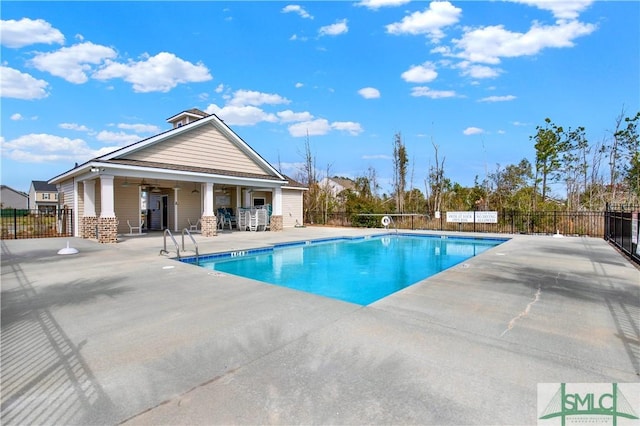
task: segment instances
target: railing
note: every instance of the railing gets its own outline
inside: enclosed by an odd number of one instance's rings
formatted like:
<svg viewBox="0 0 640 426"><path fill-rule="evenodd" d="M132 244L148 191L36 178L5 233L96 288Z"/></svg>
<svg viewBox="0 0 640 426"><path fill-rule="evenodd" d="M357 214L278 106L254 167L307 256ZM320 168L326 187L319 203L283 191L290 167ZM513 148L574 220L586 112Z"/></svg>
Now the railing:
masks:
<svg viewBox="0 0 640 426"><path fill-rule="evenodd" d="M194 238L191 234L189 230L190 229L184 228L182 232L182 248L183 252L186 251L185 246L185 242L184 238L186 233L189 237L193 243L195 247L196 259L196 264L199 264L199 250L198 245Z"/></svg>
<svg viewBox="0 0 640 426"><path fill-rule="evenodd" d="M430 215L420 214L393 214L395 226L399 229L480 232L523 234L556 234L600 237L604 236L604 211L578 211L572 212L558 211L526 212L507 210L498 211L498 223L468 223L446 222L446 212L442 212L439 218ZM321 225L378 228L382 227L379 217L370 215L339 213L326 214L318 212L306 212L306 223Z"/></svg>
<svg viewBox="0 0 640 426"><path fill-rule="evenodd" d="M164 254L168 254L170 253L167 249L166 239L167 235L170 237L174 244L176 249L176 254L179 260L180 258L180 248L178 244L169 229L165 229L163 233L163 237L164 245L163 249L160 250L160 255Z"/></svg>
<svg viewBox="0 0 640 426"><path fill-rule="evenodd" d="M604 239L617 247L635 262L640 264L640 251L638 247L638 238L640 238L639 230L640 212L636 211L605 211L605 226Z"/></svg>
<svg viewBox="0 0 640 426"><path fill-rule="evenodd" d="M45 210L11 209L2 209L0 216L0 239L7 239L47 238L54 237L66 237L73 236L73 209L58 209L57 211Z"/></svg>

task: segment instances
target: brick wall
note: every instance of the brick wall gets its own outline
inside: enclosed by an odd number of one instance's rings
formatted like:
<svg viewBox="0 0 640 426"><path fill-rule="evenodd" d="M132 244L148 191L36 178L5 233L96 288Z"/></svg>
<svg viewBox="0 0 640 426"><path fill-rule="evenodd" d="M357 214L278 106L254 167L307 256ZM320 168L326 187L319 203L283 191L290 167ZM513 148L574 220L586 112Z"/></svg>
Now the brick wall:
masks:
<svg viewBox="0 0 640 426"><path fill-rule="evenodd" d="M110 217L104 218L100 217L98 220L98 243L117 243L117 235L118 221L117 217Z"/></svg>
<svg viewBox="0 0 640 426"><path fill-rule="evenodd" d="M90 217L81 217L80 228L80 237L88 239L97 239L96 231L98 223L98 219L95 215Z"/></svg>
<svg viewBox="0 0 640 426"><path fill-rule="evenodd" d="M283 229L283 217L280 215L272 215L270 219L270 230L273 231L282 231Z"/></svg>
<svg viewBox="0 0 640 426"><path fill-rule="evenodd" d="M201 219L201 230L202 236L206 237L210 237L217 236L217 223L216 216L203 216Z"/></svg>

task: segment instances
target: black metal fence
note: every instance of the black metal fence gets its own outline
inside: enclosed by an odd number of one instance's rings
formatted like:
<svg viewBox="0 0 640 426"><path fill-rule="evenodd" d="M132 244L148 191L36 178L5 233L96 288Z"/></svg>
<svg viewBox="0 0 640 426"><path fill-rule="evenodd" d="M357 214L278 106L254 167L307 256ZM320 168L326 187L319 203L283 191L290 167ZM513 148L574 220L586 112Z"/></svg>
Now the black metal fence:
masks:
<svg viewBox="0 0 640 426"><path fill-rule="evenodd" d="M451 231L504 233L519 234L559 234L575 236L588 236L602 238L605 232L604 225L605 212L589 211L577 211L573 212L555 211L529 212L505 210L498 212L498 223L468 223L446 222L446 212L442 212L440 217L418 214L390 215L394 223L389 227L401 229ZM343 213L326 214L321 212L307 212L305 223L323 225L382 228L381 215L363 215Z"/></svg>
<svg viewBox="0 0 640 426"><path fill-rule="evenodd" d="M73 236L73 218L72 209L61 209L52 212L48 211L17 209L2 209L0 216L0 239L16 239L37 238L58 237Z"/></svg>
<svg viewBox="0 0 640 426"><path fill-rule="evenodd" d="M636 207L635 211L626 210L607 210L605 213L605 228L604 239L617 247L627 255L635 262L640 264L640 251L638 247L638 239L640 238L639 229L640 213Z"/></svg>

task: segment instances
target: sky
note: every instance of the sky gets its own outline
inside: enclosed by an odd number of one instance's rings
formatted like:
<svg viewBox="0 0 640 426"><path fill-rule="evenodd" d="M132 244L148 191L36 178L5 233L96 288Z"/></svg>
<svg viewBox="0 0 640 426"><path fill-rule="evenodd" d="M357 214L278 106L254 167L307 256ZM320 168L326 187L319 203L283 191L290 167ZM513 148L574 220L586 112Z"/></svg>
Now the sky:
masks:
<svg viewBox="0 0 640 426"><path fill-rule="evenodd" d="M394 136L400 133L409 158L408 185L423 191L430 167L435 165L435 146L448 179L469 187L500 167L536 158L531 138L547 117L560 127L585 127L590 144L607 141L622 110L630 117L640 110L640 2L575 0L447 1L364 0L360 1L251 1L33 2L3 1L0 10L1 65L0 74L2 184L27 192L32 180L47 180L97 156L168 130L167 118L192 107L217 115L260 155L287 176L299 176L307 142L321 178L325 175L358 178L374 170L383 193L391 191Z"/></svg>

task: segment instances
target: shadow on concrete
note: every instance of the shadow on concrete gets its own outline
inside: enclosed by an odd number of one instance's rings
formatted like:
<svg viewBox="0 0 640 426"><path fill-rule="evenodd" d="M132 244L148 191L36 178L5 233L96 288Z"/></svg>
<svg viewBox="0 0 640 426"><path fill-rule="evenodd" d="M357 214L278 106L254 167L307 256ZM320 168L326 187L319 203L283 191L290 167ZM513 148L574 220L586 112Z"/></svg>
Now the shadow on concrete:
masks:
<svg viewBox="0 0 640 426"><path fill-rule="evenodd" d="M37 293L18 262L3 263L3 276L11 275L16 281L15 288L2 292L2 298L0 348L1 366L0 375L2 387L0 420L3 425L46 424L92 424L109 422L109 413L113 408L110 400L97 381L80 353L85 341L75 344L69 338L50 312L49 307L87 302L101 295L113 296L122 293L124 289L113 288L114 283L107 281L92 283L81 281L43 288L42 292ZM95 413L102 413L101 419L95 419ZM3 255L10 254L3 244Z"/></svg>
<svg viewBox="0 0 640 426"><path fill-rule="evenodd" d="M127 419L122 423L153 424L159 421L198 424L441 424L451 421L451 412L457 413L457 418L469 422L477 420L466 406L455 401L423 381L418 382L411 372L402 356L389 355L382 357L369 353L358 342L351 345L333 344L326 346L307 335L288 339L279 327L267 324L257 327L248 332L239 332L238 336L248 335L246 339L224 342L205 350L177 353L158 364L155 377L148 377L149 387L159 393L152 396L156 402L152 407ZM170 413L176 417L164 417L163 405L180 406L183 400L188 401L182 411L171 408ZM182 380L183 391L176 395L166 384ZM193 415L188 411L190 402L206 408Z"/></svg>
<svg viewBox="0 0 640 426"><path fill-rule="evenodd" d="M635 374L640 376L640 286L638 282L631 282L617 270L610 272L608 268L612 265L618 266L616 261L591 251L586 246L587 251L582 258L590 261L591 269L581 269L568 267L562 270L555 270L522 266L518 267L517 274L511 279L505 279L509 274L503 270L496 277L496 282L524 285L530 288L534 293L539 287L543 295L552 294L572 300L580 300L607 307L617 331L615 336L620 339ZM558 251L557 255L567 256L567 253ZM571 266L571 258L569 257L566 264Z"/></svg>

